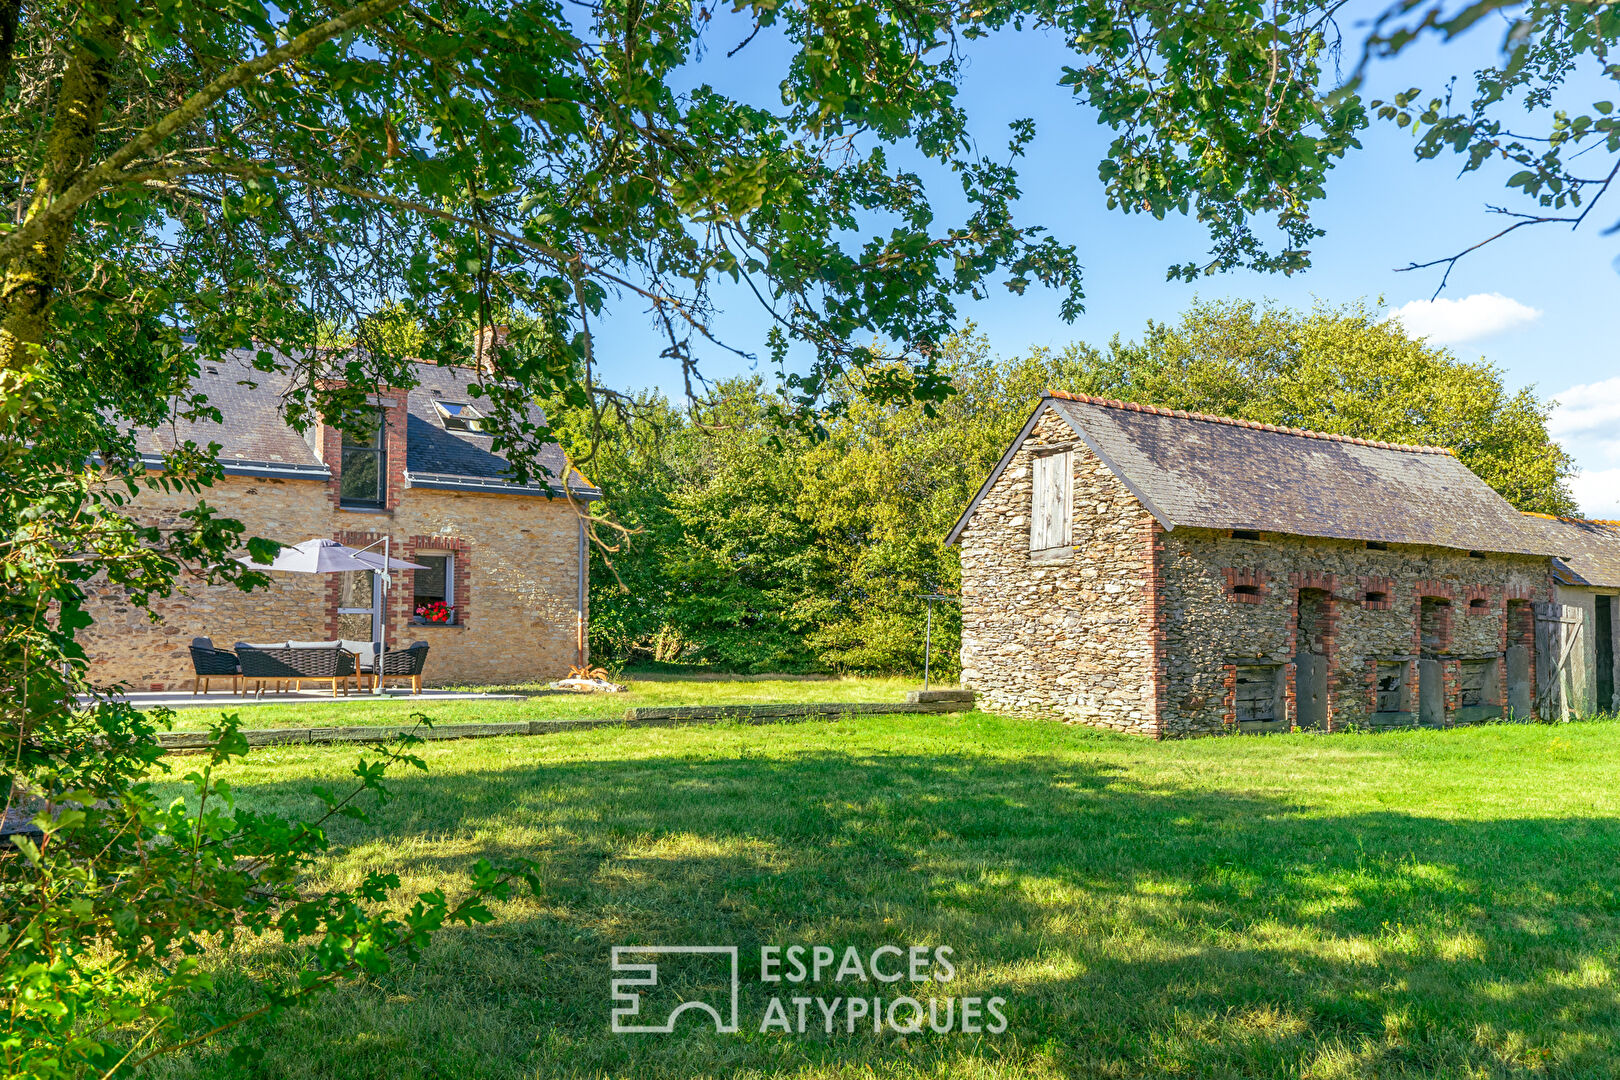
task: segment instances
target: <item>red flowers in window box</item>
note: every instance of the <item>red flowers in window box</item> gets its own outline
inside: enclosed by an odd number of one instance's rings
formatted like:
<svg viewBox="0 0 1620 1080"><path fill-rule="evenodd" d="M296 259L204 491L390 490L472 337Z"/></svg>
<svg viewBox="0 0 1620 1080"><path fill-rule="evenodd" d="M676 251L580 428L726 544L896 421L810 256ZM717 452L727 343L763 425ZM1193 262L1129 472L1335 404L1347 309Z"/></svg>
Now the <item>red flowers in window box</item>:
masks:
<svg viewBox="0 0 1620 1080"><path fill-rule="evenodd" d="M454 620L454 608L448 606L442 601L434 601L415 608L415 614L429 624L451 624Z"/></svg>

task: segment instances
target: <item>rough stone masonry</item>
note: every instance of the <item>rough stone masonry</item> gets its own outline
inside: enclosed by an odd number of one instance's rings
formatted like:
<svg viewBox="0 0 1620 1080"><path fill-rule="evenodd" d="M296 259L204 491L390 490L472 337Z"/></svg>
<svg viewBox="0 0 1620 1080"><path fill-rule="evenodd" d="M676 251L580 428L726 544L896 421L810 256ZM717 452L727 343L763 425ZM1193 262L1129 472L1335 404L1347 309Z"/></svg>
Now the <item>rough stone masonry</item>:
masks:
<svg viewBox="0 0 1620 1080"><path fill-rule="evenodd" d="M1309 728L1443 726L1531 712L1535 666L1532 604L1552 598L1547 539L1445 450L1387 444L1049 392L953 530L962 564L962 678L990 709L1160 737Z"/></svg>

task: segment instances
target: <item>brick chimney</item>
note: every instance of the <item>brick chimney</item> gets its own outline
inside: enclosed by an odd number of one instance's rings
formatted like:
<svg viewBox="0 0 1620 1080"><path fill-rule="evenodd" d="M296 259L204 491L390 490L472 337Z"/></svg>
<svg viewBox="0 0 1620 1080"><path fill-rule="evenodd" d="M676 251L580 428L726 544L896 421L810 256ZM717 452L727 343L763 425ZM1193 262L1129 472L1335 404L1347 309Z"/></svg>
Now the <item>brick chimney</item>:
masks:
<svg viewBox="0 0 1620 1080"><path fill-rule="evenodd" d="M481 373L492 373L495 350L504 346L510 331L509 325L502 324L491 327L483 327L476 333L474 367Z"/></svg>

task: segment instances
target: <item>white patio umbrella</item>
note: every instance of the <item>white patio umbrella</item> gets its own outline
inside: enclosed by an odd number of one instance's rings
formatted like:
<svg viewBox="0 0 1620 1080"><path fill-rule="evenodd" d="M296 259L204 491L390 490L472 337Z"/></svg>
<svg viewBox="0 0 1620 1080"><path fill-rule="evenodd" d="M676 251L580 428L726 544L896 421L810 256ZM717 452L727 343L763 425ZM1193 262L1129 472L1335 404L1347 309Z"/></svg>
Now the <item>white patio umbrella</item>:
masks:
<svg viewBox="0 0 1620 1080"><path fill-rule="evenodd" d="M367 570L382 571L425 568L420 565L397 559L363 549L355 549L330 539L315 538L293 545L283 546L274 560L268 564L255 562L250 556L242 556L235 560L254 569L310 573L326 573Z"/></svg>
<svg viewBox="0 0 1620 1080"><path fill-rule="evenodd" d="M334 573L350 571L372 571L382 574L382 616L379 620L380 631L379 652L386 652L386 607L387 592L391 585L391 571L427 569L424 565L388 557L389 538L385 537L366 548L356 549L330 539L314 538L295 545L283 546L274 560L267 564L256 562L249 556L238 557L236 561L254 569L306 573ZM378 669L373 680L375 694L381 694L381 673ZM383 546L381 554L367 549L379 543ZM378 654L373 663L380 666L381 658Z"/></svg>

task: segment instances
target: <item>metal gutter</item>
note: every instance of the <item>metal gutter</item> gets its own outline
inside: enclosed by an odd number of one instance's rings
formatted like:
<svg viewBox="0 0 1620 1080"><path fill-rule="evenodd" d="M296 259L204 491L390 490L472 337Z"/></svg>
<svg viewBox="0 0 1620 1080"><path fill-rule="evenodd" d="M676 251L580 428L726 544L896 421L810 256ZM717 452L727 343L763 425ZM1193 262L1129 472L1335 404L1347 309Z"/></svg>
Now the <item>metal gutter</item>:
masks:
<svg viewBox="0 0 1620 1080"><path fill-rule="evenodd" d="M305 464L238 459L219 458L218 463L225 475L262 478L295 479L325 482L331 479L330 469L322 464ZM142 464L150 469L161 471L164 461L163 455L143 452L140 456Z"/></svg>
<svg viewBox="0 0 1620 1080"><path fill-rule="evenodd" d="M561 498L566 496L562 487L534 483L521 485L497 478L468 477L449 474L427 473L406 471L404 475L407 487L434 490L461 491ZM575 488L570 492L576 500L588 502L600 499L601 493L593 489Z"/></svg>
<svg viewBox="0 0 1620 1080"><path fill-rule="evenodd" d="M578 517L578 550L576 616L576 642L577 666L584 668L588 666L588 637L586 612L588 580L588 562L587 531L584 516Z"/></svg>

